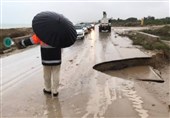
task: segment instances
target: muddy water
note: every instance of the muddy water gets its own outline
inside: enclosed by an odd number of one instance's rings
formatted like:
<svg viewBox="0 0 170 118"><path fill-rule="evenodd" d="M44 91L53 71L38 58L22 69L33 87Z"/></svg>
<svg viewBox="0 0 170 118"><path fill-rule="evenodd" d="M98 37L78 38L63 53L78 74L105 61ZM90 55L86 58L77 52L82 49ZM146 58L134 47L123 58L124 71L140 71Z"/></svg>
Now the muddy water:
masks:
<svg viewBox="0 0 170 118"><path fill-rule="evenodd" d="M7 65L7 61L9 65L5 67L9 70L2 73L5 74L3 79L7 79L9 74L11 78L6 80L14 80L17 76L22 75L22 78L16 82L15 83L11 82L10 87L6 88L4 87L5 90L2 95L2 117L45 117L52 118L56 117L63 118L111 118L148 118L153 117L164 118L168 118L168 108L163 104L156 98L150 94L148 92L146 89L141 87L135 80L131 79L127 79L122 76L120 71L115 74L120 73L121 77L115 77L112 72L108 71L104 72L100 72L93 69L93 66L99 63L121 59L141 57L150 57L131 45L131 41L127 38L121 38L115 34L116 29L112 30L112 33L98 33L98 28L96 27L91 33L86 36L84 40L77 40L75 44L71 47L63 50L61 70L60 81L59 94L58 98L54 98L50 96L45 96L42 91L43 87L43 79L42 69L40 64L38 64L38 60L37 56L40 52L32 51L35 53L28 52L16 55L23 59L22 63L28 67L23 70L25 71L20 73L21 69L20 64L12 62L13 58L10 57L10 56L3 59L3 65ZM149 78L152 78L148 72L144 71L148 67L130 68L131 71L125 69L124 71L128 73L131 72L128 76L132 76L138 69L142 76L147 73ZM23 57L28 54L32 54L32 59ZM16 72L18 73L12 74L14 70L9 68L16 67ZM35 61L36 63L31 65L30 63ZM37 70L37 65L41 69ZM7 84L9 82L4 80ZM11 63L9 63L10 59L11 58ZM23 73L26 71L28 73ZM34 71L35 68L37 71ZM8 59L8 61L4 60Z"/></svg>
<svg viewBox="0 0 170 118"><path fill-rule="evenodd" d="M164 81L159 72L155 70L150 66L139 66L135 67L129 67L124 69L118 70L114 70L114 71L112 70L108 71L110 70L103 72L110 75L113 76L126 79L133 80L149 81L156 82L164 82Z"/></svg>

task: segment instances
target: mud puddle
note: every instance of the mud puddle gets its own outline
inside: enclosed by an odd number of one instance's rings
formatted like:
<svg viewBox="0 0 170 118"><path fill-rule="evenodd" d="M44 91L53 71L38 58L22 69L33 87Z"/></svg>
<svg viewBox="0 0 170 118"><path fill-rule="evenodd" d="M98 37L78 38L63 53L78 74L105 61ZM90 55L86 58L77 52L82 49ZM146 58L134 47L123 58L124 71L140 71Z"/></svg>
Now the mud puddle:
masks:
<svg viewBox="0 0 170 118"><path fill-rule="evenodd" d="M160 75L150 66L138 66L134 67L131 67L119 70L112 71L112 70L107 71L103 72L109 75L121 78L132 80L150 81L151 82L160 82L160 83L164 82L164 81Z"/></svg>

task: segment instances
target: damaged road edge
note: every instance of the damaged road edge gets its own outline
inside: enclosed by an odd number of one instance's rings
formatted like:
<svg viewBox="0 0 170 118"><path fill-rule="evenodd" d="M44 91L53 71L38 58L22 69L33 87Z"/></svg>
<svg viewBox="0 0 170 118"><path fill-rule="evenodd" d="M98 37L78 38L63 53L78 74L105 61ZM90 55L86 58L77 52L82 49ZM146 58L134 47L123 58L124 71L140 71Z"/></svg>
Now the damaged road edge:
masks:
<svg viewBox="0 0 170 118"><path fill-rule="evenodd" d="M93 69L97 70L101 72L103 72L111 70L116 71L116 70L120 70L131 67L144 66L149 66L149 68L153 74L154 74L156 78L153 79L149 79L145 78L141 79L136 78L136 80L145 81L154 82L163 83L164 81L162 77L157 73L156 73L152 67L152 63L153 63L152 57L142 57L138 58L134 57L136 58L129 58L125 59L117 60L106 62L100 63L93 66Z"/></svg>

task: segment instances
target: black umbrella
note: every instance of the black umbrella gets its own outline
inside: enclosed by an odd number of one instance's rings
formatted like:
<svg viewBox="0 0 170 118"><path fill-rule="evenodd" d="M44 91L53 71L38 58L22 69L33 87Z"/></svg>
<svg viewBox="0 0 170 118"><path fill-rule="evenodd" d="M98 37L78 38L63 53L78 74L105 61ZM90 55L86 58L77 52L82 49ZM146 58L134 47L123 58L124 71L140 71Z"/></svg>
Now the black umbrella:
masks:
<svg viewBox="0 0 170 118"><path fill-rule="evenodd" d="M70 21L62 15L54 12L50 12L48 11L46 12L42 12L36 15L33 19L32 24L33 30L38 37L45 43L51 46L55 47L59 47L63 48L71 46L76 41L77 35L76 31L71 21Z"/></svg>

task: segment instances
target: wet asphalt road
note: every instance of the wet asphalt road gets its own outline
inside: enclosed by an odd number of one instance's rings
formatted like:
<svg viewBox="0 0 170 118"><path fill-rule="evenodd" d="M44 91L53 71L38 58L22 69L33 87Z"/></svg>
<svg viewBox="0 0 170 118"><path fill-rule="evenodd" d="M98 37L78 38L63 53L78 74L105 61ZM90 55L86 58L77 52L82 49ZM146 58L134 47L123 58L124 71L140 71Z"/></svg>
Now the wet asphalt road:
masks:
<svg viewBox="0 0 170 118"><path fill-rule="evenodd" d="M119 37L115 32L120 32L126 30L121 28L112 29L112 33L98 33L97 25L94 31L93 29L91 33L86 36L84 40L77 40L75 44L71 47L63 50L62 59L60 83L59 94L58 98L54 98L44 95L42 91L43 87L43 78L42 67L40 59L40 51L39 47L32 48L26 51L12 55L7 57L1 58L2 63L1 100L1 117L45 117L52 118L56 117L61 118L63 117L68 118L116 118L148 118L152 117L163 118L168 118L168 108L153 96L149 94L145 88L142 88L134 81L124 78L114 77L110 71L105 73L99 72L93 69L93 66L100 63L114 60L137 57L148 57L147 55L131 45L132 42L127 38Z"/></svg>

